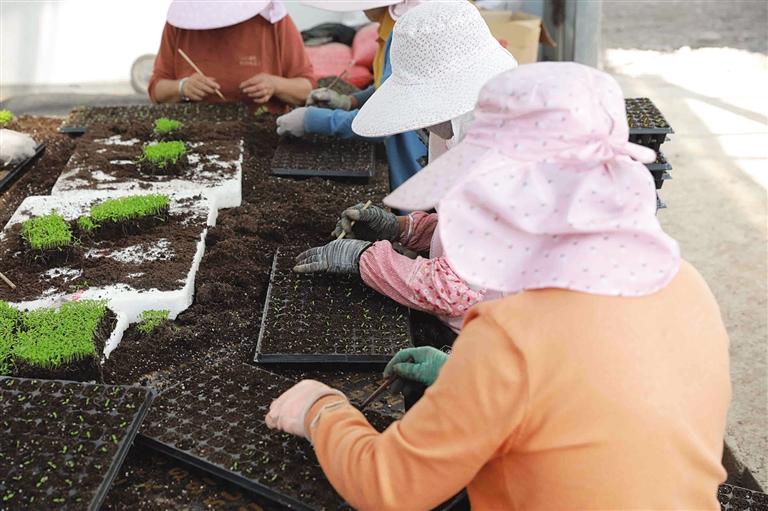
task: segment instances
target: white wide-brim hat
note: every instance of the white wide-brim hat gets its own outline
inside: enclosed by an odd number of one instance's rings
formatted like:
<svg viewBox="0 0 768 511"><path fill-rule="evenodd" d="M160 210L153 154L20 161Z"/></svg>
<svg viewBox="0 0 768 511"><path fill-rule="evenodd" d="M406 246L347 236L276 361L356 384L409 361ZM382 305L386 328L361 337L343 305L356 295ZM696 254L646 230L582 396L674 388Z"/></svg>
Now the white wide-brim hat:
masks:
<svg viewBox="0 0 768 511"><path fill-rule="evenodd" d="M166 20L169 24L177 28L193 30L206 30L227 27L240 23L260 14L271 23L275 23L287 15L287 11L279 0L223 1L173 0L169 7Z"/></svg>
<svg viewBox="0 0 768 511"><path fill-rule="evenodd" d="M395 25L390 52L393 73L364 104L352 124L353 131L361 136L380 137L432 126L466 114L473 109L482 86L493 77L517 66L516 60L493 36L476 8L464 0L427 2L406 13Z"/></svg>

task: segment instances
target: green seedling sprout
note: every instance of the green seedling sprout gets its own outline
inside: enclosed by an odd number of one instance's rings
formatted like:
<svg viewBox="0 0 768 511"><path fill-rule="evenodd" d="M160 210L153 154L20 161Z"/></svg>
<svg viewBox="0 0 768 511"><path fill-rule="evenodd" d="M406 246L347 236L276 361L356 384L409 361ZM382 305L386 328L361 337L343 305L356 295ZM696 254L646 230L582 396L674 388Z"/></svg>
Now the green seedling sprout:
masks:
<svg viewBox="0 0 768 511"><path fill-rule="evenodd" d="M32 249L37 250L45 250L61 248L72 244L72 234L69 226L64 217L52 210L50 214L44 216L32 218L23 222L21 232L22 237L28 242Z"/></svg>
<svg viewBox="0 0 768 511"><path fill-rule="evenodd" d="M11 111L7 110L0 110L0 126L4 126L7 124L11 123L13 121L14 117Z"/></svg>
<svg viewBox="0 0 768 511"><path fill-rule="evenodd" d="M14 341L14 333L17 327L20 314L18 310L12 307L6 301L0 301L0 375L6 375L10 374L11 364L11 357Z"/></svg>
<svg viewBox="0 0 768 511"><path fill-rule="evenodd" d="M82 217L78 221L79 226L81 221L86 222L83 218L89 218L89 222L97 226L106 222L120 222L164 213L170 205L170 198L166 195L151 194L147 195L138 195L106 200L102 203L95 206L91 209L90 217Z"/></svg>
<svg viewBox="0 0 768 511"><path fill-rule="evenodd" d="M164 168L170 163L175 164L182 155L186 153L186 147L184 141L169 141L165 142L158 142L146 145L143 149L143 154L138 161L148 161L160 169Z"/></svg>
<svg viewBox="0 0 768 511"><path fill-rule="evenodd" d="M97 355L93 338L101 321L107 310L106 303L102 301L82 300L82 301L64 303L59 309L38 309L22 313L12 352L14 358L33 366L48 369L55 368L63 364Z"/></svg>
<svg viewBox="0 0 768 511"><path fill-rule="evenodd" d="M83 231L88 232L95 230L98 226L92 219L91 217L87 216L83 216L78 218L77 223L78 227Z"/></svg>
<svg viewBox="0 0 768 511"><path fill-rule="evenodd" d="M149 310L142 312L137 328L142 334L149 334L156 328L166 321L168 321L169 310Z"/></svg>
<svg viewBox="0 0 768 511"><path fill-rule="evenodd" d="M154 133L159 134L167 134L172 132L178 130L183 127L183 123L177 120L162 117L155 120L154 129Z"/></svg>

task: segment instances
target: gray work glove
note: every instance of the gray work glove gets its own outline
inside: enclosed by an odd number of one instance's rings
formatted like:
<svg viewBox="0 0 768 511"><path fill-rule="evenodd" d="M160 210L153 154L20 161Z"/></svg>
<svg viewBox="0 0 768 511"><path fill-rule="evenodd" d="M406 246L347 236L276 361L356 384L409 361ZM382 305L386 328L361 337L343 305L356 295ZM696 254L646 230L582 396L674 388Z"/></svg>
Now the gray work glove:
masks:
<svg viewBox="0 0 768 511"><path fill-rule="evenodd" d="M346 110L347 111L351 110L352 101L350 96L337 93L337 92L327 88L320 88L311 91L307 100L306 104L322 108Z"/></svg>
<svg viewBox="0 0 768 511"><path fill-rule="evenodd" d="M342 232L346 232L345 237L351 239L360 239L370 241L386 240L391 241L399 240L400 234L400 225L397 216L377 206L370 206L363 210L364 204L359 203L343 211L335 229L330 235L336 239ZM351 222L355 221L354 227Z"/></svg>
<svg viewBox="0 0 768 511"><path fill-rule="evenodd" d="M305 131L304 124L307 108L305 107L300 107L294 109L290 112L281 116L276 119L277 133L279 135L289 134L298 137L303 136Z"/></svg>
<svg viewBox="0 0 768 511"><path fill-rule="evenodd" d="M30 157L35 154L36 143L29 135L11 130L7 129L0 129L0 160L3 165L20 162L25 159Z"/></svg>
<svg viewBox="0 0 768 511"><path fill-rule="evenodd" d="M362 254L372 243L366 241L341 239L333 241L324 246L312 248L303 252L296 257L296 264L293 270L299 273L311 273L318 272L359 274L359 259Z"/></svg>

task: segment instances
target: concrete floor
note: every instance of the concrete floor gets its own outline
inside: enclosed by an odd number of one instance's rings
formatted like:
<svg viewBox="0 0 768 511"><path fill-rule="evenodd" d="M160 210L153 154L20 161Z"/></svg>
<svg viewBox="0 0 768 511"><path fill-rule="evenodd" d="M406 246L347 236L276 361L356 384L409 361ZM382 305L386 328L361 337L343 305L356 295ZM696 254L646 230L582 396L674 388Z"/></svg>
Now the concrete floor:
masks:
<svg viewBox="0 0 768 511"><path fill-rule="evenodd" d="M690 0L657 2L624 0L604 2L603 67L617 77L627 97L648 96L657 104L677 133L662 148L673 167L673 180L666 182L661 194L669 207L658 215L665 229L680 242L684 256L702 272L717 298L731 339L731 365L733 399L729 414L726 439L734 454L747 466L763 489L768 488L768 237L767 225L768 131L766 125L768 110L768 2L707 2ZM707 41L724 47L707 47ZM676 49L687 44L694 48Z"/></svg>

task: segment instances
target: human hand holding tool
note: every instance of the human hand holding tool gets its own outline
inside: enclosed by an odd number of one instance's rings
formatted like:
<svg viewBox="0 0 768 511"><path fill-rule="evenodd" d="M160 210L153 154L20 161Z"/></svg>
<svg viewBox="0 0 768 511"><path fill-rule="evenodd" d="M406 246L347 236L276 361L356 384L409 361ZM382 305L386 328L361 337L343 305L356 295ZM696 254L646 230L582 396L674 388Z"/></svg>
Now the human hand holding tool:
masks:
<svg viewBox="0 0 768 511"><path fill-rule="evenodd" d="M400 223L396 215L377 206L371 206L371 200L364 204L360 203L343 211L334 231L330 236L340 239L347 237L353 239L361 239L369 241L387 240L394 241L400 238Z"/></svg>
<svg viewBox="0 0 768 511"><path fill-rule="evenodd" d="M399 351L389 362L385 368L383 373L386 378L394 375L405 380L415 381L429 386L436 380L443 365L448 359L449 355L435 348L427 346L422 347L408 348Z"/></svg>
<svg viewBox="0 0 768 511"><path fill-rule="evenodd" d="M359 260L361 255L372 243L361 240L343 240L339 239L331 242L324 246L312 248L303 252L296 257L296 264L293 270L299 273L312 273L317 272L359 274Z"/></svg>
<svg viewBox="0 0 768 511"><path fill-rule="evenodd" d="M219 84L213 79L206 76L200 69L180 47L178 52L197 73L181 80L180 85L180 91L185 96L195 101L201 101L207 94L216 93L223 101L225 98L221 92Z"/></svg>
<svg viewBox="0 0 768 511"><path fill-rule="evenodd" d="M337 109L348 111L352 109L352 98L348 95L341 94L327 87L322 87L311 91L306 103L309 106L315 106L320 108Z"/></svg>

